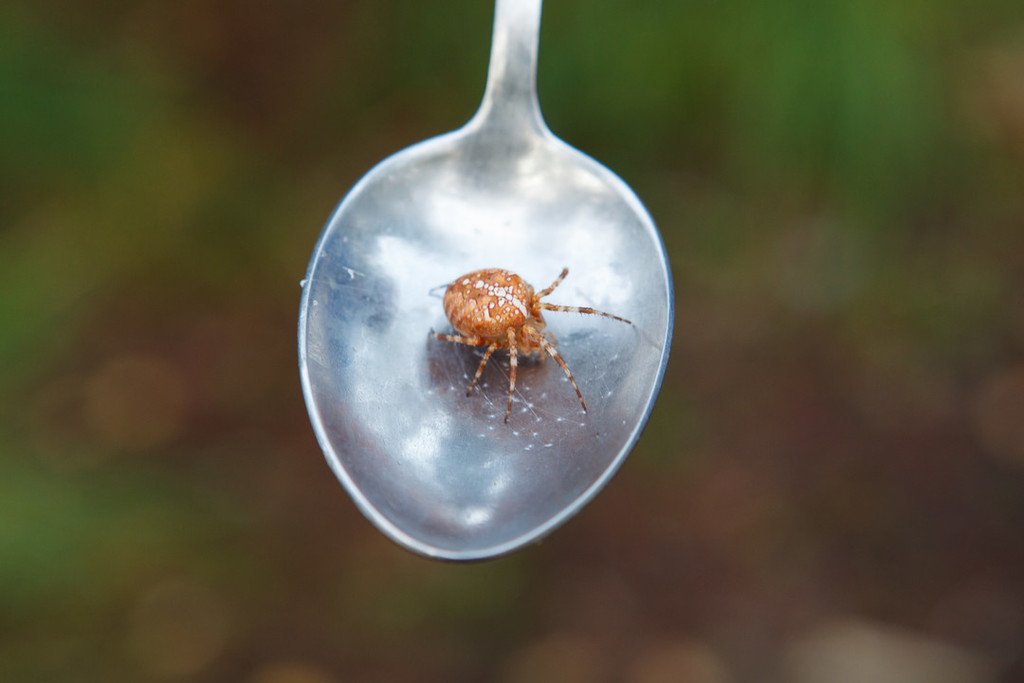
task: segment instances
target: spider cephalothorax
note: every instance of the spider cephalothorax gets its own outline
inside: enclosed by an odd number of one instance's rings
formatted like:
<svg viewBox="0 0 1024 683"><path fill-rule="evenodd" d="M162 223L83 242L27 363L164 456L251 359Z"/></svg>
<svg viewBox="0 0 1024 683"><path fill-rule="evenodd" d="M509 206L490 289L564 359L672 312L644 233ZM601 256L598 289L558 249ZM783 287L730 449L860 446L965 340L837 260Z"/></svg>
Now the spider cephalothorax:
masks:
<svg viewBox="0 0 1024 683"><path fill-rule="evenodd" d="M467 395L471 394L493 352L499 349L507 349L510 357L509 389L505 419L507 424L511 410L519 353L534 354L544 351L558 363L574 388L583 410L588 410L583 397L570 370L555 348L554 338L544 332L545 324L542 310L573 312L603 316L631 324L623 318L586 307L564 306L540 301L552 292L567 275L568 269L564 268L556 280L546 288L535 294L533 287L516 274L504 269L492 268L471 272L456 279L447 287L444 297L445 314L458 335L434 334L440 340L487 348L467 391Z"/></svg>

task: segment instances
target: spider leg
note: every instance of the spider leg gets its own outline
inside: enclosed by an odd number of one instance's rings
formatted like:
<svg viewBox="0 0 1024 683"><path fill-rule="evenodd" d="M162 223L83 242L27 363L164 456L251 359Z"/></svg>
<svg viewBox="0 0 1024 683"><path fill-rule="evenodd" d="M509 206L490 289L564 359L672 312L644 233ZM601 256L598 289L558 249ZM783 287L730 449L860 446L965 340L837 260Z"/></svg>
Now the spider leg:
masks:
<svg viewBox="0 0 1024 683"><path fill-rule="evenodd" d="M472 380L467 389L466 395L469 396L472 392L483 372L488 361L492 354L498 347L498 342L492 342L486 351L482 359Z"/></svg>
<svg viewBox="0 0 1024 683"><path fill-rule="evenodd" d="M624 318L588 307L565 306L546 303L540 303L540 308L551 311L572 312L586 314L597 315L617 320L632 325L632 322Z"/></svg>
<svg viewBox="0 0 1024 683"><path fill-rule="evenodd" d="M538 300L550 294L555 290L568 274L568 269L567 267L562 270L560 274L552 284L535 295Z"/></svg>
<svg viewBox="0 0 1024 683"><path fill-rule="evenodd" d="M441 341L446 341L454 343L458 343L470 346L484 346L490 343L486 340L477 336L472 336L450 335L438 333L433 333L434 337Z"/></svg>
<svg viewBox="0 0 1024 683"><path fill-rule="evenodd" d="M570 370L564 360L560 355L557 350L543 335L532 328L527 327L528 333L531 333L541 346L561 368L573 387L584 412L587 412L587 407L581 392Z"/></svg>
<svg viewBox="0 0 1024 683"><path fill-rule="evenodd" d="M510 327L507 331L507 337L509 345L510 363L510 379L507 403L507 407L504 421L507 425L511 413L513 394L515 389L518 360L518 354L515 334L514 329Z"/></svg>

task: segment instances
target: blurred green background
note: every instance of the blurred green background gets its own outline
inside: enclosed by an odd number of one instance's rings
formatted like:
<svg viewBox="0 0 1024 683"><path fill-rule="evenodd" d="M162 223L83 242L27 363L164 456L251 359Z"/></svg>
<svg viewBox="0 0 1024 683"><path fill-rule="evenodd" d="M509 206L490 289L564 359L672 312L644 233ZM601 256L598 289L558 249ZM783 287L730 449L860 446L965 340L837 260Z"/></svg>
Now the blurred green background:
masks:
<svg viewBox="0 0 1024 683"><path fill-rule="evenodd" d="M296 369L295 332L300 280L317 234L336 201L377 160L418 140L456 128L471 115L482 93L492 17L489 1L308 1L8 0L0 15L0 680L55 682L601 681L719 683L975 682L1024 680L1024 5L1018 0L548 1L543 22L539 84L545 115L554 132L618 172L643 198L664 235L674 271L678 306L674 353L650 427L618 476L583 513L538 545L496 562L465 566L424 561L390 544L358 513L324 463L306 418Z"/></svg>

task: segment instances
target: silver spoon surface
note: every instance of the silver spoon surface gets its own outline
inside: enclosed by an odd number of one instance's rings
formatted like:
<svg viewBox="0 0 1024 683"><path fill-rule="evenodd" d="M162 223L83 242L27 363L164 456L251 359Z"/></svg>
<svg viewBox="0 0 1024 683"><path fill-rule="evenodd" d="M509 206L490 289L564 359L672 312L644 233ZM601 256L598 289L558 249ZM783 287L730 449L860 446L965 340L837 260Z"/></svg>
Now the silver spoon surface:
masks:
<svg viewBox="0 0 1024 683"><path fill-rule="evenodd" d="M607 168L554 137L542 120L535 87L541 0L497 0L487 88L479 110L463 128L405 149L379 163L350 190L330 217L315 247L303 285L299 322L299 364L304 394L314 430L329 463L362 512L386 535L412 551L443 560L477 560L502 555L540 538L574 514L602 488L632 449L651 411L668 359L674 303L667 257L654 223L634 193ZM464 393L483 351L435 340L428 331L450 331L441 303L444 286L463 273L497 266L518 273L539 290L551 282L566 265L570 275L547 301L597 308L633 320L634 326L594 316L547 312L547 325L589 404L586 414L555 362L520 362L515 405L508 424L503 423L509 358L497 352L472 397Z"/></svg>

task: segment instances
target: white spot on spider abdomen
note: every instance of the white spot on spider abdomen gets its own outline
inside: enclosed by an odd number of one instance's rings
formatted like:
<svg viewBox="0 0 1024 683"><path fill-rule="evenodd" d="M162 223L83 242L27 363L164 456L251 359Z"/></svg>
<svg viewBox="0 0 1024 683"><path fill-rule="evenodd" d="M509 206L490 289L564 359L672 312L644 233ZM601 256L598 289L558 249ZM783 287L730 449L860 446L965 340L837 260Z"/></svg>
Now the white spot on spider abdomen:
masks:
<svg viewBox="0 0 1024 683"><path fill-rule="evenodd" d="M529 318L529 313L526 304L520 299L516 297L512 297L511 302L512 304L524 318Z"/></svg>

